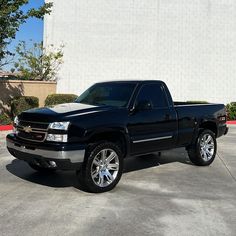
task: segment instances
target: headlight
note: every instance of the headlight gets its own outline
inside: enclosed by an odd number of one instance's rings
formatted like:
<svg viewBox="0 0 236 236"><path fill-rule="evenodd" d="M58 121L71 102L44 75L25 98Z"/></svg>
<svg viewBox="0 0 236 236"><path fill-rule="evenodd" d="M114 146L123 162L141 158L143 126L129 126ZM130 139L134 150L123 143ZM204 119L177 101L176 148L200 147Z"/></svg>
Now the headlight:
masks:
<svg viewBox="0 0 236 236"><path fill-rule="evenodd" d="M14 118L13 125L13 133L16 134L17 134L17 128L16 128L19 124L19 120L17 116Z"/></svg>
<svg viewBox="0 0 236 236"><path fill-rule="evenodd" d="M19 120L17 115L14 119L14 126L18 126L19 124Z"/></svg>
<svg viewBox="0 0 236 236"><path fill-rule="evenodd" d="M46 139L47 141L58 142L67 142L68 138L67 134L48 134Z"/></svg>
<svg viewBox="0 0 236 236"><path fill-rule="evenodd" d="M54 122L49 124L49 129L60 130L68 130L68 125L69 127L70 122Z"/></svg>

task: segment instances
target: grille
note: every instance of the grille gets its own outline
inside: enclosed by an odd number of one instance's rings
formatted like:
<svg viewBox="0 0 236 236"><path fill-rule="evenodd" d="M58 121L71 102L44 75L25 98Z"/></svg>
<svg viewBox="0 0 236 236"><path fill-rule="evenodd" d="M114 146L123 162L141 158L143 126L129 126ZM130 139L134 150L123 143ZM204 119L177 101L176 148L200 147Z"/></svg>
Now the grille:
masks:
<svg viewBox="0 0 236 236"><path fill-rule="evenodd" d="M46 139L47 131L49 123L45 123L26 121L20 120L16 128L17 137L21 139L37 142L42 142Z"/></svg>
<svg viewBox="0 0 236 236"><path fill-rule="evenodd" d="M19 127L23 127L30 126L32 128L36 129L40 129L47 130L49 123L44 123L36 122L26 121L20 120L18 124Z"/></svg>

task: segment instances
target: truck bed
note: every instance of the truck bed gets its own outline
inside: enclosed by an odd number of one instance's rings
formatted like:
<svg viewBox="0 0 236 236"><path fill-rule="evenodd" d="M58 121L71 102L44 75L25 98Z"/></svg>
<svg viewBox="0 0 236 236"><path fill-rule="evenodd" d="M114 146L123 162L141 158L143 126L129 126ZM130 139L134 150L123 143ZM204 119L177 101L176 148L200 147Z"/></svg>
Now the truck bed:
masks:
<svg viewBox="0 0 236 236"><path fill-rule="evenodd" d="M218 117L222 117L225 116L225 106L222 104L200 104L196 103L196 104L189 102L174 102L174 107L177 113L179 124L178 122L179 134L179 140L181 140L181 144L186 143L190 140L187 140L190 138L192 134L194 134L196 128L196 124L201 124L202 120L206 120L214 122L218 125ZM216 136L221 136L224 131L224 127L219 127L219 131ZM216 126L215 129L217 129Z"/></svg>
<svg viewBox="0 0 236 236"><path fill-rule="evenodd" d="M175 106L179 106L194 105L206 105L211 103L203 102L196 102L192 101L194 102L188 101L190 102L186 101L188 102L177 101L175 101L173 102Z"/></svg>

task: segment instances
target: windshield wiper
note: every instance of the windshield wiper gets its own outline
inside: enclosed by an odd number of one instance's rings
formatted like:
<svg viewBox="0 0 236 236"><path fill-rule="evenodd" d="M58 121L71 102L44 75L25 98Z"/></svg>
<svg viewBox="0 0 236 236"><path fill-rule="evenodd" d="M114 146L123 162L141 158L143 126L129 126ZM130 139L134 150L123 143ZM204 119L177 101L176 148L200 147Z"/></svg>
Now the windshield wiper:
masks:
<svg viewBox="0 0 236 236"><path fill-rule="evenodd" d="M96 102L94 103L93 104L93 105L97 105L100 106L98 105L104 106L108 105L107 104ZM91 105L92 105L92 104L91 104Z"/></svg>

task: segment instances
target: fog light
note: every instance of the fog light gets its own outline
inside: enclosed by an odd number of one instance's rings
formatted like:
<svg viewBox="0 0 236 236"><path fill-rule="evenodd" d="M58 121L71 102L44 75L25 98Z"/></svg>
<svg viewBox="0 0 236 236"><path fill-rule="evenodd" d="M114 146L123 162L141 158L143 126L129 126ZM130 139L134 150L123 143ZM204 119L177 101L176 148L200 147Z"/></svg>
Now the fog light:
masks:
<svg viewBox="0 0 236 236"><path fill-rule="evenodd" d="M66 134L48 134L46 139L47 141L58 142L67 142L68 138L68 135Z"/></svg>
<svg viewBox="0 0 236 236"><path fill-rule="evenodd" d="M56 166L57 168L56 162L52 161L49 162L49 163L51 167L55 168Z"/></svg>

